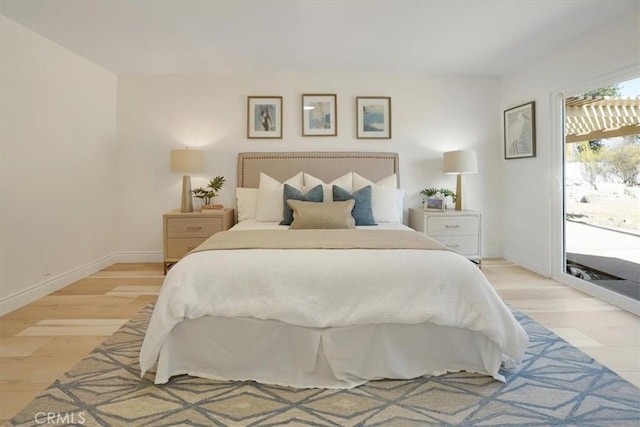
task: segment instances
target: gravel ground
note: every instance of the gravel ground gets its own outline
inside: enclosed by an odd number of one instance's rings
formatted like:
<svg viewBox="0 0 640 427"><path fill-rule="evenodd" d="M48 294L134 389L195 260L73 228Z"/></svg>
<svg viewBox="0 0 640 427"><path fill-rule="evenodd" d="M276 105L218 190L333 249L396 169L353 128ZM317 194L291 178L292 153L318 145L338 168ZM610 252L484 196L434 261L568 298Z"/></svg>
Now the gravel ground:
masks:
<svg viewBox="0 0 640 427"><path fill-rule="evenodd" d="M579 222L615 229L640 235L640 186L628 187L623 184L607 182L598 182L596 189L586 181L580 172L581 168L579 164L569 164L566 169L566 206L567 218Z"/></svg>
<svg viewBox="0 0 640 427"><path fill-rule="evenodd" d="M582 203L578 201L567 201L566 208L567 218L578 222L611 228L634 233L640 235L640 199L629 197L619 198L602 198L594 199L589 203Z"/></svg>

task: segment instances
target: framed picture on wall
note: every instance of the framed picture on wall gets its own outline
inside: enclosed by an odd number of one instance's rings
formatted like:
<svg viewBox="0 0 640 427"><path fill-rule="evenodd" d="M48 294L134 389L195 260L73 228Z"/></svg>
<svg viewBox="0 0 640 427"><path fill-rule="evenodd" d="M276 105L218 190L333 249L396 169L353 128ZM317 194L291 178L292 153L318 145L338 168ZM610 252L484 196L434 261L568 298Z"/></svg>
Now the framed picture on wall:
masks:
<svg viewBox="0 0 640 427"><path fill-rule="evenodd" d="M536 156L535 106L535 102L530 102L504 111L504 153L505 159L511 159L532 157Z"/></svg>
<svg viewBox="0 0 640 427"><path fill-rule="evenodd" d="M362 139L391 139L391 97L356 97L357 121L357 138Z"/></svg>
<svg viewBox="0 0 640 427"><path fill-rule="evenodd" d="M337 108L336 104L337 98L336 94L302 94L302 136L337 136Z"/></svg>
<svg viewBox="0 0 640 427"><path fill-rule="evenodd" d="M282 106L282 96L249 96L247 102L247 138L282 138L282 125L283 121Z"/></svg>

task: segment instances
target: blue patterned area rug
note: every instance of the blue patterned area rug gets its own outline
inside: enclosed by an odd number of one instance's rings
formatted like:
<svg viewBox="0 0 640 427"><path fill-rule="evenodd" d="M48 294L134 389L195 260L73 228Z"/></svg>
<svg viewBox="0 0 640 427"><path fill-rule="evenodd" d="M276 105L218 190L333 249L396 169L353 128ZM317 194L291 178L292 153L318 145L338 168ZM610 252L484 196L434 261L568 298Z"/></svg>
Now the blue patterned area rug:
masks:
<svg viewBox="0 0 640 427"><path fill-rule="evenodd" d="M638 426L640 422L640 390L520 312L513 312L529 334L531 342L524 361L515 370L502 372L507 378L506 384L476 374L460 373L410 380L390 380L374 381L350 390L293 389L247 382L215 381L185 376L175 377L166 385L156 386L151 374L140 380L137 356L152 309L150 305L52 385L10 421L9 425L36 426L45 424L107 426L375 426L418 426L439 425L492 426L499 425Z"/></svg>

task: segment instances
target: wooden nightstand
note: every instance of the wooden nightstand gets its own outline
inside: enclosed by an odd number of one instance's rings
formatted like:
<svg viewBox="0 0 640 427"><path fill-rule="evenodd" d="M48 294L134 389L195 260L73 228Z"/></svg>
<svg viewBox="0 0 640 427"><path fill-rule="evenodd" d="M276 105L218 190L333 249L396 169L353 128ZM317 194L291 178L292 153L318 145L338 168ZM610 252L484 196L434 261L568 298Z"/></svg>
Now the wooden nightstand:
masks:
<svg viewBox="0 0 640 427"><path fill-rule="evenodd" d="M421 209L410 208L409 211L409 226L414 229L423 233L435 239L480 265L482 260L481 249L481 213L476 211L461 211L449 210L441 212L437 211L425 211Z"/></svg>
<svg viewBox="0 0 640 427"><path fill-rule="evenodd" d="M213 213L208 213L204 214L199 211L187 213L183 213L178 210L169 212L163 215L164 270L165 275L170 265L175 263L209 237L217 232L229 230L234 224L234 209L224 209Z"/></svg>

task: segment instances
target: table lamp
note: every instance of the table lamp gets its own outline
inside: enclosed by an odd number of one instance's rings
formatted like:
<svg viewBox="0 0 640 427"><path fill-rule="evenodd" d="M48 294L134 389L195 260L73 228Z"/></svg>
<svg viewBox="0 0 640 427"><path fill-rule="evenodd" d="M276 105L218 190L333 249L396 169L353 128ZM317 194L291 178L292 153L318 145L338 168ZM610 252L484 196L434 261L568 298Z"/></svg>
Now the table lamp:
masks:
<svg viewBox="0 0 640 427"><path fill-rule="evenodd" d="M204 162L204 154L202 150L180 149L171 150L170 167L172 172L179 172L183 173L182 191L181 212L193 212L192 196L191 191L191 181L189 173L201 172L203 170Z"/></svg>
<svg viewBox="0 0 640 427"><path fill-rule="evenodd" d="M445 152L443 156L443 170L445 174L457 174L456 195L455 210L463 210L462 174L468 174L477 173L477 161L476 152L473 150L458 150L456 151Z"/></svg>

